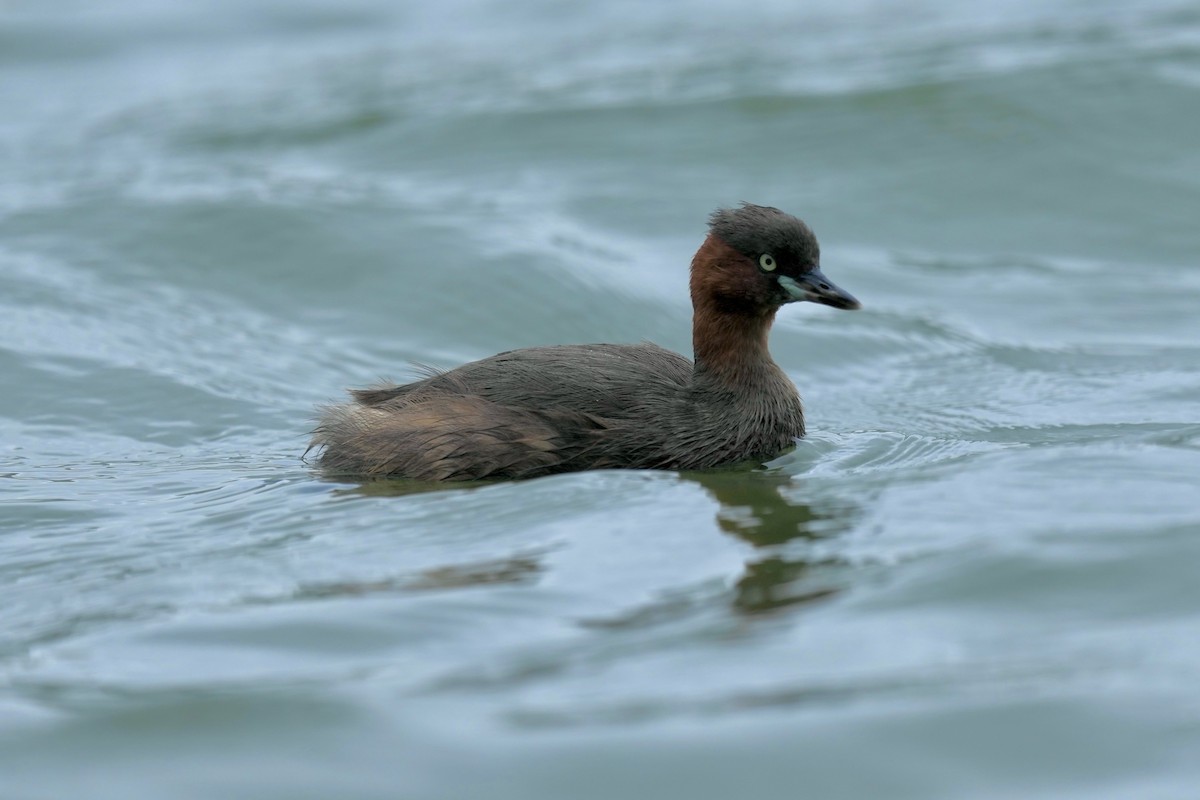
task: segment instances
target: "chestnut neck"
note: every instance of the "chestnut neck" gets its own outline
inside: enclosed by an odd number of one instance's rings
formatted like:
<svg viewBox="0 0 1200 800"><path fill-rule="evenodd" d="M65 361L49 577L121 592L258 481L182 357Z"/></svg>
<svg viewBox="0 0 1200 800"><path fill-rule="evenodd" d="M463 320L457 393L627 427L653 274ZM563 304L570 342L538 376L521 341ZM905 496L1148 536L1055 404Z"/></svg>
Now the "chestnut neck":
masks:
<svg viewBox="0 0 1200 800"><path fill-rule="evenodd" d="M762 301L737 285L740 276L757 277L756 272L735 260L749 260L716 236L709 235L693 260L690 286L693 306L694 383L699 387L744 393L752 393L777 380L781 372L771 357L768 348L768 334L778 308Z"/></svg>

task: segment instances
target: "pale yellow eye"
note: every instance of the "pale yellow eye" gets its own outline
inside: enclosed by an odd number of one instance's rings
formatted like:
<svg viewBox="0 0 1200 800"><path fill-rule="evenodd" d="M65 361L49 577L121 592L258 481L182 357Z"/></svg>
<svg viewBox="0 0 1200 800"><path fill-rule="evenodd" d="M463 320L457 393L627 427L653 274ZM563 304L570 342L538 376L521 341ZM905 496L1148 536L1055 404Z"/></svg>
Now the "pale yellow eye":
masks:
<svg viewBox="0 0 1200 800"><path fill-rule="evenodd" d="M772 255L768 254L762 254L759 259L760 268L764 271L770 272L776 270L776 262Z"/></svg>

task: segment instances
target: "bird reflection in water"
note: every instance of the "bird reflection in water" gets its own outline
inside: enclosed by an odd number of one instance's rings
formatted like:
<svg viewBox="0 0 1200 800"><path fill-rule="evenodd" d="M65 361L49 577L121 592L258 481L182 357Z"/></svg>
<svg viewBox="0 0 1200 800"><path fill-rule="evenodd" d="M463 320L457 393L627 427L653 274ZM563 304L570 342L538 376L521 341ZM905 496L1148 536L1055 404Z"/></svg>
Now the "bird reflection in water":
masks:
<svg viewBox="0 0 1200 800"><path fill-rule="evenodd" d="M815 506L792 499L788 490L796 487L793 476L773 472L736 470L685 474L686 478L699 484L721 505L715 521L722 530L756 547L763 553L762 557L747 563L743 575L736 581L733 605L738 612L750 614L769 612L795 605L815 602L832 597L844 589L848 580L848 566L833 558L813 558L801 551L812 549L803 545L839 535L852 527L855 507L831 503Z"/></svg>
<svg viewBox="0 0 1200 800"><path fill-rule="evenodd" d="M810 544L840 535L851 528L858 511L855 505L826 502L819 505L799 501L791 496L797 485L795 478L782 472L734 470L680 473L683 479L697 483L720 504L715 518L719 529L756 547L762 556L746 563L742 574L736 581L732 606L738 613L757 614L828 599L842 591L849 582L850 566L833 557L813 557ZM415 578L359 587L359 591L428 590L510 582L525 583L536 579L543 569L538 557L526 553L507 562L491 562L431 570ZM478 488L492 483L450 484L393 479L359 482L348 492L370 496L398 496ZM349 586L338 585L335 593L354 593Z"/></svg>

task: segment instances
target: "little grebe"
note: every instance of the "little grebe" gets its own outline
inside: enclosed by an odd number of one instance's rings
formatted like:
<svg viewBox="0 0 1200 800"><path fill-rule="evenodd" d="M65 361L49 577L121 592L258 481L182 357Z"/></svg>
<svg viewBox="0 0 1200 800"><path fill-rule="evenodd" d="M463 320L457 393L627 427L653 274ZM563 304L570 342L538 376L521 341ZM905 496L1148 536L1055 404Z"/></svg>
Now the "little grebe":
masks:
<svg viewBox="0 0 1200 800"><path fill-rule="evenodd" d="M777 310L786 303L809 300L842 309L859 309L859 301L827 279L819 268L819 246L807 224L774 208L746 204L736 209L719 209L710 216L708 236L692 260L690 284L692 304L694 361L650 343L635 345L602 344L538 347L509 351L407 384L352 391L353 402L324 409L311 445L321 450L319 465L330 473L437 480L532 477L552 473L600 468L703 469L754 459L769 461L806 432L798 391L768 353L767 336Z"/></svg>

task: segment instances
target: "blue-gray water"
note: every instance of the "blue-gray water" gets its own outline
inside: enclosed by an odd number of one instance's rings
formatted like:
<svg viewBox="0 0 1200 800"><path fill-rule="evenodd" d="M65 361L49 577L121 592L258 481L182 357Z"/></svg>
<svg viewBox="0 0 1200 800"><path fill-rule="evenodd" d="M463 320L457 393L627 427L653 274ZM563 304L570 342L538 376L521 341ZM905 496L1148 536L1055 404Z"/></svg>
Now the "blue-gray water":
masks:
<svg viewBox="0 0 1200 800"><path fill-rule="evenodd" d="M959 3L952 0L639 3L136 0L102 3L11 1L0 6L0 790L3 800L254 798L1044 798L1198 798L1200 785L1200 7L1174 0ZM706 474L600 472L444 491L323 481L300 461L314 406L382 376L404 379L412 361L448 366L522 345L649 339L685 352L691 345L685 271L708 211L746 199L803 215L821 236L826 273L865 302L854 315L805 304L783 310L771 349L806 397L811 436L768 469Z"/></svg>

